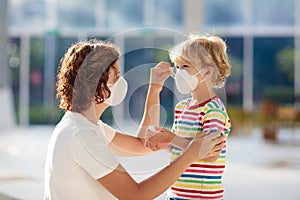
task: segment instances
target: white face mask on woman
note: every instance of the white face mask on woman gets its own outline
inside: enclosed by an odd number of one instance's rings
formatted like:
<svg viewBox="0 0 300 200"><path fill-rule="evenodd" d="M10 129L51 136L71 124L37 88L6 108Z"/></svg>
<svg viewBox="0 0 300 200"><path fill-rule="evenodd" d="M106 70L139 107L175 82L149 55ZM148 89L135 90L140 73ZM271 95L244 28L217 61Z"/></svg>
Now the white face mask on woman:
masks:
<svg viewBox="0 0 300 200"><path fill-rule="evenodd" d="M127 81L121 76L114 84L107 84L108 88L110 89L111 93L110 97L103 102L111 106L115 106L121 103L125 98L127 93L128 87Z"/></svg>
<svg viewBox="0 0 300 200"><path fill-rule="evenodd" d="M189 93L196 89L197 85L205 80L206 79L203 79L199 82L197 75L201 73L204 69L203 69L199 71L195 74L193 75L189 74L186 70L182 69L179 69L176 74L174 80L175 78L175 83L177 88L180 93L185 94Z"/></svg>

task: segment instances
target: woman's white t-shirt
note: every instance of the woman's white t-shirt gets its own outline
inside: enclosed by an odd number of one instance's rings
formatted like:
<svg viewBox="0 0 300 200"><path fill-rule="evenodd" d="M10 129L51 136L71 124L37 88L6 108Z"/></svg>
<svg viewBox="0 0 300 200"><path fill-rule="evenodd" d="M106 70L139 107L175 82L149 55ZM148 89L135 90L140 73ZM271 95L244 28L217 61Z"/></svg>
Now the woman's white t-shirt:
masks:
<svg viewBox="0 0 300 200"><path fill-rule="evenodd" d="M110 151L108 147L109 142L114 138L116 131L99 120L98 125L94 124L89 121L79 113L67 111L55 128L49 143L45 167L45 185L44 198L48 200L80 200L85 199L91 200L102 199L104 200L117 199L96 180L112 172L119 164L116 158Z"/></svg>

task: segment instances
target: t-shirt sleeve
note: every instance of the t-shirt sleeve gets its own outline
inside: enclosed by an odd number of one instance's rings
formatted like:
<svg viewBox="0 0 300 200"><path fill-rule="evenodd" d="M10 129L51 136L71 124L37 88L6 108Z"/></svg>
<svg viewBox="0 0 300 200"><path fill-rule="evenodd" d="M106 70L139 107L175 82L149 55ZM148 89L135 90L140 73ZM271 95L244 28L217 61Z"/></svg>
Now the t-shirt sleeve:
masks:
<svg viewBox="0 0 300 200"><path fill-rule="evenodd" d="M82 129L77 132L73 135L71 148L72 154L74 158L78 165L87 171L94 179L98 179L110 173L115 170L119 163L115 157L110 151L106 140L104 136L97 134L91 129Z"/></svg>
<svg viewBox="0 0 300 200"><path fill-rule="evenodd" d="M202 131L210 130L213 132L217 132L215 131L219 130L224 134L225 134L226 128L226 119L227 121L226 115L222 110L215 108L211 108L213 109L209 109L205 114L202 120Z"/></svg>
<svg viewBox="0 0 300 200"><path fill-rule="evenodd" d="M112 141L117 131L105 123L99 120L98 123L98 124L103 130L103 134L107 140L109 144Z"/></svg>

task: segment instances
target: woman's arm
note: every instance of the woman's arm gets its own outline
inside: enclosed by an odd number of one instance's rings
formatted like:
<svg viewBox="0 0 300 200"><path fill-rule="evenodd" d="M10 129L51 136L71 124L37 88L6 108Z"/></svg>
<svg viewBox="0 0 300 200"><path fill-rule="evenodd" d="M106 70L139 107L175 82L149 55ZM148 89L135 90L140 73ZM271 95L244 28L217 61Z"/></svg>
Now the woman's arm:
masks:
<svg viewBox="0 0 300 200"><path fill-rule="evenodd" d="M170 145L173 145L178 147L184 150L188 146L191 141L191 139L189 140L187 139L174 134L173 132L165 128L152 127L154 128L147 131L145 146L149 148L154 151L156 151L166 147Z"/></svg>
<svg viewBox="0 0 300 200"><path fill-rule="evenodd" d="M169 145L173 145L183 150L185 150L188 146L192 140L193 139L188 139L177 135L175 134L171 131L165 128L162 128L154 127L154 130L148 130L148 132L146 140L146 146L154 151L164 148ZM217 131L216 131L221 137L222 132L219 130ZM211 132L210 130L206 130L205 133L210 134Z"/></svg>
<svg viewBox="0 0 300 200"><path fill-rule="evenodd" d="M146 131L148 126L152 125L157 126L159 125L160 117L159 119L160 113L160 98L159 96L163 86L165 80L169 77L172 72L172 69L170 64L166 62L161 62L151 69L150 82L146 98L143 117L136 137L131 136L121 133L116 133L116 135L112 141L110 147L115 155L126 156L141 155L153 152L152 150L144 146L145 138Z"/></svg>
<svg viewBox="0 0 300 200"><path fill-rule="evenodd" d="M125 170L122 166L120 166L109 174L96 180L101 184L108 190L116 197L121 200L149 199L153 199L165 191L169 186L173 184L176 180L185 170L193 162L197 160L205 157L212 151L221 148L223 138L215 134L208 135L203 133L202 136L195 138L191 144L184 153L180 156L168 166L156 174L143 181L140 183L136 183L132 178Z"/></svg>
<svg viewBox="0 0 300 200"><path fill-rule="evenodd" d="M129 135L117 132L115 136L109 145L109 148L114 155L117 156L138 156L147 154L153 152L151 149L145 147L144 145L139 138Z"/></svg>

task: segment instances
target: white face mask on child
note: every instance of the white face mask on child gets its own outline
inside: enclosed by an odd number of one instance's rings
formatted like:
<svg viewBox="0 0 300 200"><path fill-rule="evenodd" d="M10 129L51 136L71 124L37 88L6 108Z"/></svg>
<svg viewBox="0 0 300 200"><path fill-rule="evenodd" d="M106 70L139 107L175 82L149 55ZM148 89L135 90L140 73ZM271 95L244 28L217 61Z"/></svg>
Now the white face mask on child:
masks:
<svg viewBox="0 0 300 200"><path fill-rule="evenodd" d="M115 106L119 104L123 101L126 96L128 88L128 85L126 80L121 76L114 84L107 84L109 89L110 89L111 93L110 97L103 102L111 106Z"/></svg>
<svg viewBox="0 0 300 200"><path fill-rule="evenodd" d="M203 79L199 82L197 75L201 73L203 70L203 69L199 71L195 74L193 75L189 74L186 70L182 69L179 69L175 76L175 83L177 88L180 93L185 94L189 93L196 89L197 85L205 80L206 79Z"/></svg>

